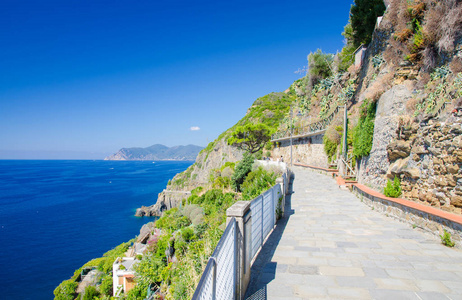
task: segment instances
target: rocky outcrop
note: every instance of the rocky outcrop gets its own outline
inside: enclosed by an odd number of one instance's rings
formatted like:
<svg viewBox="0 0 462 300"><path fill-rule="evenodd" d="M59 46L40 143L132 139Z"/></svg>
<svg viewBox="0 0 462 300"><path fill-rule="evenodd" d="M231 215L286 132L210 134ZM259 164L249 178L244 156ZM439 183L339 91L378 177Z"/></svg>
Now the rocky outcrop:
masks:
<svg viewBox="0 0 462 300"><path fill-rule="evenodd" d="M242 159L243 151L235 147L231 146L227 144L226 138L221 138L215 142L211 150L205 151L200 152L196 159L194 169L191 174L191 184L201 184L208 183L209 174L212 169L220 168L222 166L227 162L236 162Z"/></svg>
<svg viewBox="0 0 462 300"><path fill-rule="evenodd" d="M188 191L177 191L165 190L158 194L158 199L155 205L147 206L143 206L137 209L135 215L139 217L148 216L146 217L155 216L161 216L163 212L170 209L174 207L178 207L182 203L183 199L186 199L192 194Z"/></svg>
<svg viewBox="0 0 462 300"><path fill-rule="evenodd" d="M140 228L140 233L138 237L137 238L136 242L145 244L146 242L149 238L151 234L154 230L155 229L154 222L150 222L148 223L143 225L141 229Z"/></svg>

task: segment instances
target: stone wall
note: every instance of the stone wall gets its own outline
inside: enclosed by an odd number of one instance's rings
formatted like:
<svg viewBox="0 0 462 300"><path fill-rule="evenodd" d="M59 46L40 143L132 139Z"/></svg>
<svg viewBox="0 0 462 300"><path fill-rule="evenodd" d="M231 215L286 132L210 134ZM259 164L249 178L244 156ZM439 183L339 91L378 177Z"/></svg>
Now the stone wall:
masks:
<svg viewBox="0 0 462 300"><path fill-rule="evenodd" d="M395 86L383 94L379 99L377 105L372 148L369 156L361 159L357 169L357 179L359 183L367 185L377 190L381 190L386 185L387 179L385 175L390 165L387 155L387 145L396 139L400 116L405 112L405 104L412 95L411 90L404 84Z"/></svg>
<svg viewBox="0 0 462 300"><path fill-rule="evenodd" d="M451 234L451 238L455 243L457 248L462 248L462 225L428 213L402 205L398 203L375 197L361 191L361 190L353 186L353 191L364 203L389 217L391 217L409 224L414 227L425 231L437 236L441 236L445 230Z"/></svg>
<svg viewBox="0 0 462 300"><path fill-rule="evenodd" d="M328 164L327 156L324 151L323 140L323 134L320 134L309 137L293 139L292 153L293 159L293 163L297 163L297 162L305 164L310 165L327 168ZM288 140L280 143L280 145L274 148L272 152L272 156L273 160L283 157L284 162L290 163L290 141Z"/></svg>
<svg viewBox="0 0 462 300"><path fill-rule="evenodd" d="M398 138L387 147L389 160L392 162L386 176L391 179L398 175L401 179L401 184L404 198L439 208L443 210L460 214L462 213L462 174L461 170L462 162L462 112L455 111L448 116L444 116L439 119L424 120L420 125L416 123L406 124L400 127Z"/></svg>

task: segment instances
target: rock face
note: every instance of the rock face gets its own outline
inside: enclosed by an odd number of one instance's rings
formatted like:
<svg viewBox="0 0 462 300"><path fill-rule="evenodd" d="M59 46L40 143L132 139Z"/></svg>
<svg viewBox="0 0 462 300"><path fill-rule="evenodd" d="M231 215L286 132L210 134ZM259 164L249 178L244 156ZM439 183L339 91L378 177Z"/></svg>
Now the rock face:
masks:
<svg viewBox="0 0 462 300"><path fill-rule="evenodd" d="M182 200L187 198L192 194L188 191L173 191L165 190L158 194L158 199L155 205L147 206L143 206L137 209L135 215L139 217L148 216L161 216L163 212L170 209L174 207L178 207L182 201Z"/></svg>
<svg viewBox="0 0 462 300"><path fill-rule="evenodd" d="M420 127L414 126L406 126L402 131L405 133L400 140L411 144L411 150L408 157L410 171L395 174L401 177L402 181L403 196L408 199L432 205L451 212L462 213L462 174L461 170L462 162L462 150L460 150L462 145L462 113L455 111L446 117L444 116L440 119L432 119L421 122Z"/></svg>
<svg viewBox="0 0 462 300"><path fill-rule="evenodd" d="M377 176L367 172L361 172L363 182L378 183L376 189L381 190L385 184L386 178L392 179L396 176L400 178L404 198L440 208L444 210L462 214L462 174L461 170L462 162L462 113L456 110L449 114L441 116L440 119L425 118L419 124L416 119L389 129L395 131L390 133L390 141L388 145L382 144L381 151L383 160L380 165L372 163L370 158L365 160L364 166L377 171L381 165L386 171L386 176ZM374 132L374 146L376 136ZM384 150L386 148L386 156Z"/></svg>
<svg viewBox="0 0 462 300"><path fill-rule="evenodd" d="M105 158L105 160L194 160L199 152L204 148L202 147L193 145L168 147L160 144L158 144L145 148L122 148L116 153L110 156Z"/></svg>
<svg viewBox="0 0 462 300"><path fill-rule="evenodd" d="M235 162L242 159L243 152L237 148L227 145L226 140L222 138L214 142L213 147L208 151L204 150L199 153L194 164L184 172L178 174L172 179L170 184L159 194L156 204L149 206L143 206L137 209L135 215L140 217L145 216L161 216L163 211L179 206L183 200L188 198L191 194L191 190L198 186L208 184L209 173L212 169L219 168L227 162Z"/></svg>
<svg viewBox="0 0 462 300"><path fill-rule="evenodd" d="M412 94L406 85L403 84L394 86L380 97L378 101L375 122L372 148L369 156L361 160L358 170L357 178L360 183L366 184L380 190L385 185L387 180L385 175L390 166L390 162L388 159L388 152L395 158L403 158L407 156L405 152L409 151L407 143L403 141L393 147L389 146L392 141L396 139L399 125L399 116L405 109L405 103L411 98ZM405 162L401 161L398 165L393 165L395 171L398 168L405 168Z"/></svg>

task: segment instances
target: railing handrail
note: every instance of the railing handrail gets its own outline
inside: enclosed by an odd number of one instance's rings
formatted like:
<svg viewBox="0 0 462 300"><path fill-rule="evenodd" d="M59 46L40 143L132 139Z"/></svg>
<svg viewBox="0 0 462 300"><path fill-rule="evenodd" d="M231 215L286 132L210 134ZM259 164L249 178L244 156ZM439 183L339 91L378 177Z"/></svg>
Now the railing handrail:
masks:
<svg viewBox="0 0 462 300"><path fill-rule="evenodd" d="M240 236L238 235L239 227L236 218L232 217L211 256L208 261L203 273L192 298L193 300L206 299L228 299L230 293L230 283L234 294L234 298L238 298L237 294L242 291L242 287L238 288L242 279L239 275L242 271L243 259L249 267L276 223L276 206L278 202L278 196L283 193L280 183L278 183L273 186L249 202L250 214L244 215L249 217L243 226L246 226L249 220L252 225L251 230L242 232ZM244 257L239 258L242 254L238 244L248 238L250 241L249 250L244 250ZM254 240L254 229L258 229L258 241ZM262 210L253 209L257 205ZM258 226L253 227L255 222L259 222ZM283 181L286 181L286 176L283 176ZM228 298L223 298L226 294ZM235 231L230 233L231 229ZM229 267L232 262L233 266Z"/></svg>
<svg viewBox="0 0 462 300"><path fill-rule="evenodd" d="M205 287L209 274L209 272L213 271L212 292L212 299L215 299L216 291L217 259L229 233L230 230L235 229L236 223L235 218L232 218L228 224L219 241L212 255L210 256L205 269L197 286L194 294L192 299L201 299L201 292Z"/></svg>
<svg viewBox="0 0 462 300"><path fill-rule="evenodd" d="M336 106L329 115L325 118L310 124L304 126L291 128L294 130L298 129L298 134L296 135L302 135L307 134L325 129L330 123L335 115L337 114L339 110L339 109L344 106ZM289 138L291 134L291 130L290 128L283 131L278 132L272 135L272 136L271 140L275 140L285 138Z"/></svg>

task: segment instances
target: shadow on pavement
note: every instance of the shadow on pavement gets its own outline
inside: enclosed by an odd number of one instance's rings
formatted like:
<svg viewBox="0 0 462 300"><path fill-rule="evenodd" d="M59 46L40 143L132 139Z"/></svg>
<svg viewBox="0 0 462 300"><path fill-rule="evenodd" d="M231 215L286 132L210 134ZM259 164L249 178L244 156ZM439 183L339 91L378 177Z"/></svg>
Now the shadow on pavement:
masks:
<svg viewBox="0 0 462 300"><path fill-rule="evenodd" d="M290 218L290 216L294 214L294 211L291 206L291 195L294 193L293 188L294 174L289 185L289 194L286 195L285 202L284 216L282 219L278 220L274 229L263 246L256 258L256 259L251 268L251 280L246 292L245 299L250 300L258 300L267 299L267 288L266 290L267 283L271 282L275 277L277 266L277 262L271 262L272 258Z"/></svg>

